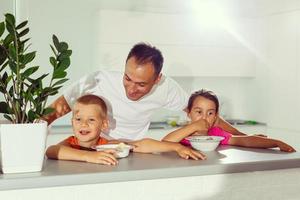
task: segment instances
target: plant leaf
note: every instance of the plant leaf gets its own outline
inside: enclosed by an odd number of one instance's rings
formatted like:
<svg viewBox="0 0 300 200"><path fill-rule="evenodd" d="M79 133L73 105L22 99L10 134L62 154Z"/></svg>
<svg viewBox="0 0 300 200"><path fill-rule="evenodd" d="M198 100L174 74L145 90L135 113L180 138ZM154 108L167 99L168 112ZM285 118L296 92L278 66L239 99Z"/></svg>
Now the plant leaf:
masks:
<svg viewBox="0 0 300 200"><path fill-rule="evenodd" d="M9 66L13 73L17 74L17 67L15 63L16 62L11 61L13 60L8 60L9 62L8 61Z"/></svg>
<svg viewBox="0 0 300 200"><path fill-rule="evenodd" d="M19 24L16 28L16 29L20 29L26 26L28 22L27 20Z"/></svg>
<svg viewBox="0 0 300 200"><path fill-rule="evenodd" d="M57 50L59 50L60 47L58 46L60 45L59 42L58 38L54 35L53 34L52 38L54 45Z"/></svg>
<svg viewBox="0 0 300 200"><path fill-rule="evenodd" d="M48 108L45 108L42 114L43 115L47 115L55 111L55 109L50 107L46 107Z"/></svg>
<svg viewBox="0 0 300 200"><path fill-rule="evenodd" d="M5 28L5 26L4 22L1 22L0 25L0 38L4 32Z"/></svg>
<svg viewBox="0 0 300 200"><path fill-rule="evenodd" d="M59 45L59 50L58 48L59 52L62 52L68 50L68 44L65 42L60 42Z"/></svg>
<svg viewBox="0 0 300 200"><path fill-rule="evenodd" d="M12 14L8 13L6 15L5 13L5 18L6 22L7 22L12 25L14 26L15 24L15 18Z"/></svg>
<svg viewBox="0 0 300 200"><path fill-rule="evenodd" d="M0 101L0 113L3 113L10 114L9 109L8 110L9 106L6 102L2 101L1 103Z"/></svg>
<svg viewBox="0 0 300 200"><path fill-rule="evenodd" d="M14 36L12 34L8 34L5 38L3 42L3 44L7 49L9 45L14 39Z"/></svg>
<svg viewBox="0 0 300 200"><path fill-rule="evenodd" d="M7 67L8 63L8 59L2 66L0 70L0 72Z"/></svg>
<svg viewBox="0 0 300 200"><path fill-rule="evenodd" d="M4 72L1 80L4 85L5 83L5 88L7 85L7 81L8 77L7 72Z"/></svg>
<svg viewBox="0 0 300 200"><path fill-rule="evenodd" d="M24 79L28 77L38 70L39 66L33 66L35 67L31 67L25 70L22 74L23 77L24 75Z"/></svg>
<svg viewBox="0 0 300 200"><path fill-rule="evenodd" d="M29 28L27 28L25 29L18 34L19 39L20 38L25 35L29 32Z"/></svg>
<svg viewBox="0 0 300 200"><path fill-rule="evenodd" d="M52 85L53 87L57 85L59 85L69 80L70 79L64 78L66 79L62 79L58 81Z"/></svg>
<svg viewBox="0 0 300 200"><path fill-rule="evenodd" d="M55 71L53 74L52 80L53 79L58 79L63 78L68 74L64 71Z"/></svg>
<svg viewBox="0 0 300 200"><path fill-rule="evenodd" d="M54 57L50 57L49 59L51 64L55 69L57 65L56 61L57 62L55 58Z"/></svg>
<svg viewBox="0 0 300 200"><path fill-rule="evenodd" d="M57 57L57 53L55 49L51 44L50 46L55 56Z"/></svg>
<svg viewBox="0 0 300 200"><path fill-rule="evenodd" d="M13 120L9 115L5 114L3 115L4 117L5 118L10 121L13 122Z"/></svg>
<svg viewBox="0 0 300 200"><path fill-rule="evenodd" d="M4 15L6 16L5 17L6 27L7 31L12 34L15 32L15 19L13 15L8 13Z"/></svg>
<svg viewBox="0 0 300 200"><path fill-rule="evenodd" d="M0 46L0 65L2 65L5 61L7 57L7 53L5 47L1 45Z"/></svg>
<svg viewBox="0 0 300 200"><path fill-rule="evenodd" d="M29 122L33 122L34 121L36 117L35 118L36 115L34 111L30 109L30 111L29 109L27 116L28 114L28 118Z"/></svg>
<svg viewBox="0 0 300 200"><path fill-rule="evenodd" d="M58 57L57 59L60 61L63 61L65 59L69 59L69 58L72 53L72 51L70 50L69 50L62 52Z"/></svg>
<svg viewBox="0 0 300 200"><path fill-rule="evenodd" d="M39 77L40 78L34 79L28 77L27 80L33 84L34 84L38 85L39 83L38 82L45 78L47 75L48 77L48 73L46 74L44 74Z"/></svg>
<svg viewBox="0 0 300 200"><path fill-rule="evenodd" d="M63 71L69 67L70 65L70 59L68 58L63 60L58 64L57 69L57 70L62 71Z"/></svg>
<svg viewBox="0 0 300 200"><path fill-rule="evenodd" d="M15 46L12 44L10 44L9 47L9 54L10 58L12 58L15 62L16 60L16 56L17 58Z"/></svg>
<svg viewBox="0 0 300 200"><path fill-rule="evenodd" d="M24 29L23 31L20 31L22 32L18 34L19 39L20 38L28 33L29 33L29 28Z"/></svg>
<svg viewBox="0 0 300 200"><path fill-rule="evenodd" d="M24 59L22 64L25 65L29 63L34 59L36 55L36 51L32 52L31 52L24 55Z"/></svg>
<svg viewBox="0 0 300 200"><path fill-rule="evenodd" d="M28 40L29 42L30 38L28 38L20 42L23 44L25 44Z"/></svg>

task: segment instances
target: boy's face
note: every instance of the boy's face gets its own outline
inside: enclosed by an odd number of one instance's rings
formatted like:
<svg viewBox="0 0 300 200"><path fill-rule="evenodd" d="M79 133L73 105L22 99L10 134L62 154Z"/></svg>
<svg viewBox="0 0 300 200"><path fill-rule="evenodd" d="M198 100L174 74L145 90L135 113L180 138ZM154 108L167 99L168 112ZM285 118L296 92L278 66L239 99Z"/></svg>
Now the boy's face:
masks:
<svg viewBox="0 0 300 200"><path fill-rule="evenodd" d="M216 119L218 114L216 111L216 106L214 102L208 99L201 96L198 96L194 101L191 110L188 114L188 116L191 120L193 122L201 119L205 119L210 125L211 126L213 125Z"/></svg>
<svg viewBox="0 0 300 200"><path fill-rule="evenodd" d="M107 119L103 119L101 115L103 111L99 105L92 104L88 105L82 104L77 102L74 106L73 113L72 121L73 129L74 133L77 138L80 145L86 147L90 147L93 145L95 145L99 138L102 131L108 127L108 123Z"/></svg>
<svg viewBox="0 0 300 200"><path fill-rule="evenodd" d="M156 76L154 67L152 63L146 63L141 65L137 63L135 57L132 57L128 59L128 60L125 67L125 71L123 79L123 83L125 90L127 98L133 101L137 101L138 100L147 94L151 91L152 87L160 81L161 75L157 76Z"/></svg>

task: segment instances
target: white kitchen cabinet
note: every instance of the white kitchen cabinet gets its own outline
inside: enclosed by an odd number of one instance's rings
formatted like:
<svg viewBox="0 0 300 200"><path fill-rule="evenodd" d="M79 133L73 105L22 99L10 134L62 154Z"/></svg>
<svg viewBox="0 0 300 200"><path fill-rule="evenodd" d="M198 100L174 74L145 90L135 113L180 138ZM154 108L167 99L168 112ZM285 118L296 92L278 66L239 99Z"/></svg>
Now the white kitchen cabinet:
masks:
<svg viewBox="0 0 300 200"><path fill-rule="evenodd" d="M242 38L235 35L239 33L251 41L256 41L253 32L255 20L235 20L235 26L230 28L236 33L234 34L219 25L210 26L200 21L193 15L153 13L128 11L106 10L101 10L98 14L98 38L96 38L98 47L96 47L98 56L97 61L98 65L102 67L117 70L123 70L128 52L133 45L141 41L151 43L158 47L163 53L165 61L163 71L166 75L173 76L216 76L251 77L255 76L255 70L256 58L251 49L249 42L245 44L239 40Z"/></svg>
<svg viewBox="0 0 300 200"><path fill-rule="evenodd" d="M224 27L226 23L208 24L190 13L180 14L157 12L138 11L124 4L122 11L115 5L108 9L104 6L110 1L103 1L91 0L87 3L79 1L74 3L69 0L63 1L58 5L51 2L43 2L35 0L18 1L18 8L17 13L20 19L28 19L30 23L33 48L39 52L36 62L43 67L49 67L48 58L51 50L44 43L51 40L51 34L55 33L61 39L67 41L73 51L72 64L73 70L68 73L71 78L70 83L84 74L101 69L119 70L123 71L128 53L134 44L142 41L151 43L161 49L165 59L163 71L167 76L204 76L213 77L217 76L234 77L254 77L257 58L255 54L256 28L256 19L237 18L230 22L230 26ZM71 8L70 3L74 4Z"/></svg>

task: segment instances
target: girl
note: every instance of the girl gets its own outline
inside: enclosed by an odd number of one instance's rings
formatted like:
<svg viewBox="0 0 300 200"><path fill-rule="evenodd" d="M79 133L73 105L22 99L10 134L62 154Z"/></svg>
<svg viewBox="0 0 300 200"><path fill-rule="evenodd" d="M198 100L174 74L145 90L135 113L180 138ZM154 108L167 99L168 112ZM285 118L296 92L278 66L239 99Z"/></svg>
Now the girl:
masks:
<svg viewBox="0 0 300 200"><path fill-rule="evenodd" d="M260 136L237 135L233 135L225 131L220 127L216 126L219 112L219 102L217 96L213 92L204 90L203 89L196 92L191 95L188 102L187 113L188 117L191 119L191 123L188 125L172 132L163 138L163 141L181 142L182 144L189 145L189 141L185 139L187 137L191 135L202 135L221 136L225 138L221 142L221 144L225 144L237 146L257 148L270 148L279 147L280 151L291 152L295 152L295 149L289 145L279 140L272 139Z"/></svg>

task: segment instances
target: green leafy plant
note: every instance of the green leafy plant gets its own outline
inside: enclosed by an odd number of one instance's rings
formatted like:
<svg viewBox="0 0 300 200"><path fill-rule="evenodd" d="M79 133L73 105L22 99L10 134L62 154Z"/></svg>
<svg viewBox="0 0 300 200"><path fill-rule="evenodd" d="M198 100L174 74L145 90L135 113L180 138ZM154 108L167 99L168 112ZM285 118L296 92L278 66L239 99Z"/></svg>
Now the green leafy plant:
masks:
<svg viewBox="0 0 300 200"><path fill-rule="evenodd" d="M36 51L28 51L30 44L27 44L30 39L26 37L29 32L29 28L27 27L28 21L25 21L17 25L16 24L15 17L11 14L5 14L5 21L0 22L0 91L4 96L4 101L0 101L0 113L3 113L5 118L9 120L13 123L31 123L45 115L50 114L54 110L51 108L46 106L46 104L48 97L57 94L63 83L67 81L66 75L67 75L66 69L70 66L70 57L72 53L66 42L60 42L54 34L52 38L54 45L50 45L54 55L50 57L50 62L52 66L52 72L50 81L48 86L44 86L45 79L50 73L39 75L36 73L40 66L30 66L36 55Z"/></svg>

